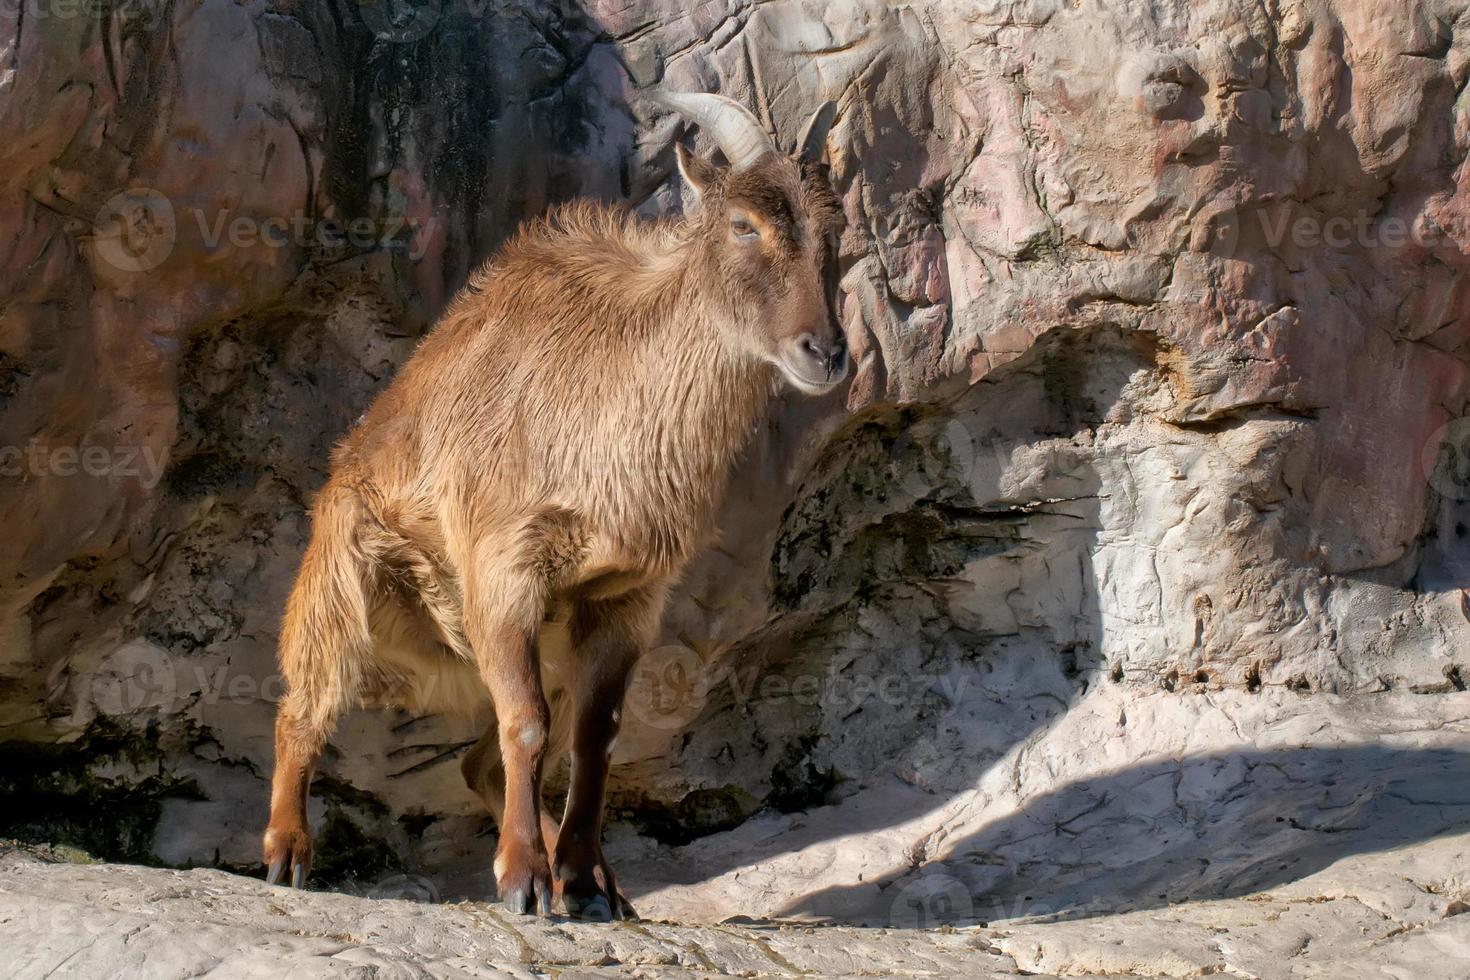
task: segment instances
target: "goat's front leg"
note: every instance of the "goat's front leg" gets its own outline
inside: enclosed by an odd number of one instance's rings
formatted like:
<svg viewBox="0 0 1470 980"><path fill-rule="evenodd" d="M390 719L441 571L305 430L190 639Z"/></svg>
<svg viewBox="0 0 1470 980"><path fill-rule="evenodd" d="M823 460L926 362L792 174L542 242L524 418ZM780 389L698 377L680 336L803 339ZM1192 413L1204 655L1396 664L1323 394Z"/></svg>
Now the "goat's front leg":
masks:
<svg viewBox="0 0 1470 980"><path fill-rule="evenodd" d="M661 587L634 592L616 599L581 603L572 624L578 666L572 687L573 703L571 774L568 798L554 853L552 865L568 915L591 919L634 918L633 910L619 892L613 872L603 856L601 842L609 761L621 718L622 703L629 673L656 630L666 589Z"/></svg>
<svg viewBox="0 0 1470 980"><path fill-rule="evenodd" d="M498 894L508 911L550 915L553 890L540 823L542 771L550 724L549 711L541 686L537 634L544 607L544 583L522 570L535 565L501 552L480 562L465 591L465 634L494 705L505 784L503 814L499 822L500 838L494 865Z"/></svg>
<svg viewBox="0 0 1470 980"><path fill-rule="evenodd" d="M504 812L494 867L498 893L503 904L512 912L525 915L534 909L543 916L551 913L552 887L540 823L543 760L549 731L549 711L541 688L535 633L503 626L470 639L480 660L481 672L495 706L500 747L505 775Z"/></svg>

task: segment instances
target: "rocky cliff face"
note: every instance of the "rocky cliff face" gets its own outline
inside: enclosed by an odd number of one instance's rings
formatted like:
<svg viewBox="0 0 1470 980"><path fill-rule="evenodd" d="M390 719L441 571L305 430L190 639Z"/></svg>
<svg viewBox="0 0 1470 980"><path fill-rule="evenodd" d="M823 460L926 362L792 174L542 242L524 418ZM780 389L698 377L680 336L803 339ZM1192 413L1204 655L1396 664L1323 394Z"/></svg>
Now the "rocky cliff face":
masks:
<svg viewBox="0 0 1470 980"><path fill-rule="evenodd" d="M1312 757L1332 729L1411 753L1463 743L1469 581L1470 215L1470 13L1451 0L865 3L794 2L484 4L470 0L369 0L363 4L141 0L95 5L32 0L0 14L0 224L5 229L0 309L0 723L8 804L0 832L72 840L109 856L243 867L255 861L269 771L277 622L332 443L382 387L468 271L524 218L574 195L618 201L649 215L679 208L671 146L684 129L639 97L652 84L740 97L786 142L820 98L842 106L829 149L846 212L843 310L858 368L842 398L780 405L756 434L724 507L721 543L697 560L634 687L614 785L615 843L655 901L705 877L764 910L860 917L914 880L976 893L1029 866L1010 838L973 834L998 812L1047 797L1056 828L1096 811L1100 849L1173 813L1199 837L1204 816L1138 787L1185 779L1190 757L1223 752L1203 795L1283 794L1281 784L1235 777L1269 762L1305 794L1338 772L1363 806L1415 758ZM473 724L359 711L342 726L315 794L325 882L403 870L481 869L488 830L456 771ZM1108 793L1058 792L1100 768L1137 773ZM1304 757L1239 762L1257 744ZM1277 833L1252 861L1299 846ZM1088 867L1083 853L1048 874Z"/></svg>

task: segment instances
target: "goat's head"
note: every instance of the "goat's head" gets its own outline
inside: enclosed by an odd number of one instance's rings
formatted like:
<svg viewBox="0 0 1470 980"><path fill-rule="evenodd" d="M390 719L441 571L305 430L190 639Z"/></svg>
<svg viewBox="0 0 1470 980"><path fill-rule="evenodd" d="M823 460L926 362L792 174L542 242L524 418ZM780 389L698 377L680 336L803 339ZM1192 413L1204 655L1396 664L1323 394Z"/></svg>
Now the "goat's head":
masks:
<svg viewBox="0 0 1470 980"><path fill-rule="evenodd" d="M791 384L808 394L825 394L845 378L848 368L847 344L835 314L837 240L842 212L821 158L836 106L825 104L809 119L792 157L780 152L753 115L741 105L723 96L704 94L664 94L660 100L709 132L729 162L721 167L677 145L676 151L683 178L703 202L700 239L706 265L715 281L710 284L722 303L732 342L747 353L774 364Z"/></svg>

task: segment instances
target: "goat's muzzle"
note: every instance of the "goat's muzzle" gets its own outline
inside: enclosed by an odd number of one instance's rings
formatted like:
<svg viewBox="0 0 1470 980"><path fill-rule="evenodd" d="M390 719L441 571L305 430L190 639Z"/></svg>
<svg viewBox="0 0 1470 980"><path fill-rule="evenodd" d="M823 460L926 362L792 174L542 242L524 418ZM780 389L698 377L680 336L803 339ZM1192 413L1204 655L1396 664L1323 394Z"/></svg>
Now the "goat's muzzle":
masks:
<svg viewBox="0 0 1470 980"><path fill-rule="evenodd" d="M840 332L828 340L808 331L787 344L782 353L781 366L790 381L799 389L810 394L826 393L846 378L849 360L846 342Z"/></svg>

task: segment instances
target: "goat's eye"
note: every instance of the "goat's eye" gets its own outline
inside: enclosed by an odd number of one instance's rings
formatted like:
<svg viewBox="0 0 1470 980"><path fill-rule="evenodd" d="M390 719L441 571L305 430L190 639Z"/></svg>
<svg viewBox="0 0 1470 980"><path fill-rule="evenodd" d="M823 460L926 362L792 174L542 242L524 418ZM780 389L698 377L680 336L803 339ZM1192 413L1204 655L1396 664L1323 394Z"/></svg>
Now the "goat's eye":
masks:
<svg viewBox="0 0 1470 980"><path fill-rule="evenodd" d="M759 231L748 221L739 218L731 220L731 231L737 239L746 242L750 242L759 238Z"/></svg>

